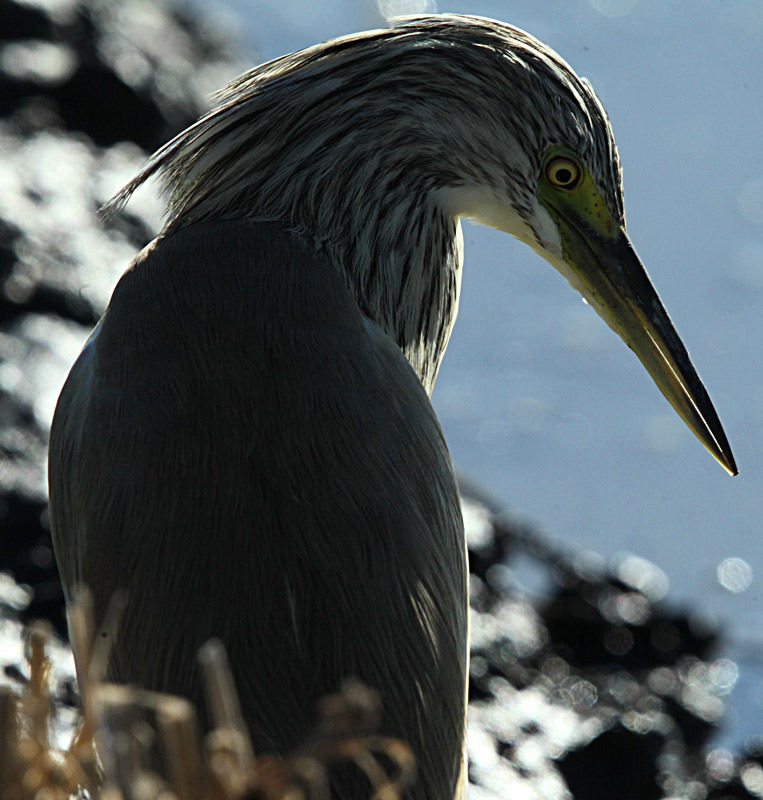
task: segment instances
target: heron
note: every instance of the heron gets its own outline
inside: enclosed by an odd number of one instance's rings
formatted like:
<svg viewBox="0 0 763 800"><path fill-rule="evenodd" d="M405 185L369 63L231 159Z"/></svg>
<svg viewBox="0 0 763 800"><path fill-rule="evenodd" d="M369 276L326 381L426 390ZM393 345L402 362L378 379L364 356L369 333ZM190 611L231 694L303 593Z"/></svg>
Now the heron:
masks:
<svg viewBox="0 0 763 800"><path fill-rule="evenodd" d="M669 403L723 468L735 475L734 458L714 407L626 232L620 160L608 117L591 85L541 41L505 23L471 16L435 15L399 18L383 29L345 36L273 60L231 81L208 113L157 151L107 208L115 213L150 175L162 176L167 199L165 227L126 270L61 390L50 437L49 476L52 534L68 603L79 583L91 588L99 634L111 639L109 678L202 700L196 650L212 636L226 645L255 749L286 754L303 742L314 720L316 700L351 675L379 691L383 702L382 732L408 741L419 767L410 800L448 800L463 793L468 640L468 568L458 490L446 443L429 399L457 314L463 255L461 220L467 218L513 235L554 266L634 352ZM127 591L126 607L116 632L103 625L109 599L119 589ZM335 776L331 796L343 799L364 796L357 775Z"/></svg>

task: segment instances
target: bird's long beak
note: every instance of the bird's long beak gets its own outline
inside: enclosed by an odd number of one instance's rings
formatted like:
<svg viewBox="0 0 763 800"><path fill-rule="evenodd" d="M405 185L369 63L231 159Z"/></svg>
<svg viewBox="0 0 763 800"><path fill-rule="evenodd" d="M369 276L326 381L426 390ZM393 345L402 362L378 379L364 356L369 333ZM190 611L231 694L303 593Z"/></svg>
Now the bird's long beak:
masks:
<svg viewBox="0 0 763 800"><path fill-rule="evenodd" d="M588 215L576 213L577 209L568 207L561 209L545 204L556 221L561 235L567 278L583 295L586 300L635 353L670 404L716 460L733 476L738 473L731 449L710 398L677 332L630 241L624 227L597 220L593 224Z"/></svg>

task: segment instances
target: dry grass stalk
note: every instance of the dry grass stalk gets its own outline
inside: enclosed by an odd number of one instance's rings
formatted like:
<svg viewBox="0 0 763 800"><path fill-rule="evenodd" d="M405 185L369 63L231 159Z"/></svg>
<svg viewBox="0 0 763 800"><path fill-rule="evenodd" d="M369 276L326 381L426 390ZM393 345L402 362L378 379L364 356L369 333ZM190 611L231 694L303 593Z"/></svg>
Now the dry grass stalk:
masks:
<svg viewBox="0 0 763 800"><path fill-rule="evenodd" d="M159 731L169 770L169 781L178 800L205 800L208 796L208 780L204 757L201 749L195 710L185 698L166 697L161 705L159 712Z"/></svg>
<svg viewBox="0 0 763 800"><path fill-rule="evenodd" d="M9 688L0 691L0 782L3 800L66 800L81 786L88 789L92 786L87 772L72 752L60 752L51 746L49 734L53 709L48 687L50 664L45 651L49 630L46 625L37 622L28 629L26 654L30 675L23 695L18 699Z"/></svg>
<svg viewBox="0 0 763 800"><path fill-rule="evenodd" d="M83 698L81 725L68 751L60 752L51 745L49 734L53 708L48 689L50 666L45 650L48 629L38 624L29 629L27 653L30 677L22 697L16 697L12 690L0 688L0 796L5 800L66 800L82 786L94 800L329 800L331 768L350 763L366 776L369 785L368 800L398 800L416 776L412 752L401 740L375 735L382 715L378 694L356 682L347 682L338 694L321 701L319 727L307 744L287 758L262 755L255 759L223 645L210 641L201 652L213 729L201 744L195 710L186 699L102 682L109 652L94 645L89 599L82 594L69 619ZM114 609L107 630L115 630L118 608Z"/></svg>

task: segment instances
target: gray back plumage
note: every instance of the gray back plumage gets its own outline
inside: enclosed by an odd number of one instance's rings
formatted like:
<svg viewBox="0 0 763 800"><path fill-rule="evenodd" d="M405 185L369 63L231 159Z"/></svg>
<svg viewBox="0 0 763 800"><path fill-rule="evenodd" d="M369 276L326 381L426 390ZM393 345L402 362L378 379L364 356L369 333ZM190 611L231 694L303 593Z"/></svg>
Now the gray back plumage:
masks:
<svg viewBox="0 0 763 800"><path fill-rule="evenodd" d="M578 77L560 57L532 36L505 24L477 17L445 16L400 18L394 27L344 37L271 61L237 78L217 98L216 108L157 152L140 174L113 200L109 210L117 209L153 173L161 171L169 198L167 224L170 229L208 219L241 218L277 220L325 248L353 292L362 311L381 326L402 349L430 392L457 313L460 261L456 224L445 208L448 190L467 185L492 187L498 196L506 197L530 225L542 151L550 144L565 144L583 155L618 218L624 217L619 159L607 116L589 84Z"/></svg>

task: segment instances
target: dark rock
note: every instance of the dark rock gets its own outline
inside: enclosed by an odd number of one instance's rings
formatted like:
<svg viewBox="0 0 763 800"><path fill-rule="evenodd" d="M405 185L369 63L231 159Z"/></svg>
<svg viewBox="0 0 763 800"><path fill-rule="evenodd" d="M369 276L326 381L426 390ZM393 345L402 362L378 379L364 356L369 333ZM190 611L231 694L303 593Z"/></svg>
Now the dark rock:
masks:
<svg viewBox="0 0 763 800"><path fill-rule="evenodd" d="M658 800L664 795L657 781L657 759L664 744L663 738L655 734L636 734L618 725L599 736L586 749L570 753L558 765L574 797L589 800Z"/></svg>

